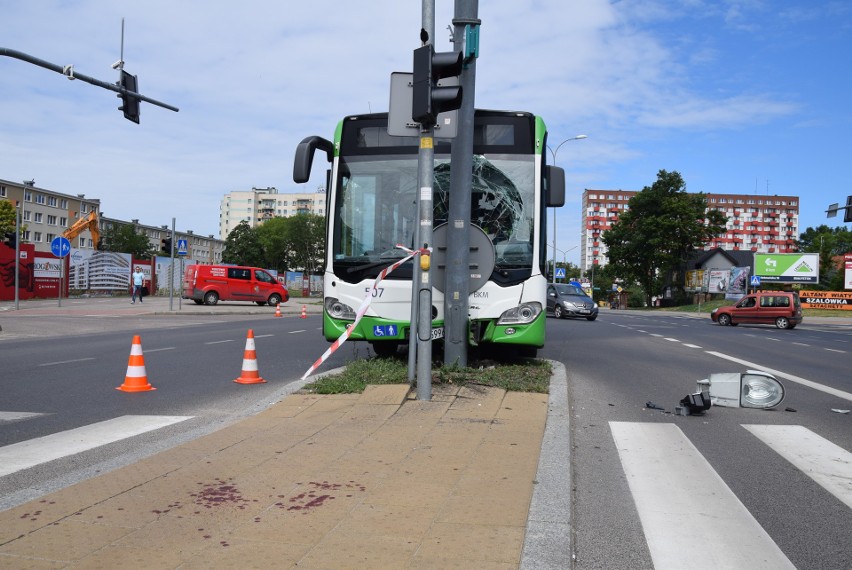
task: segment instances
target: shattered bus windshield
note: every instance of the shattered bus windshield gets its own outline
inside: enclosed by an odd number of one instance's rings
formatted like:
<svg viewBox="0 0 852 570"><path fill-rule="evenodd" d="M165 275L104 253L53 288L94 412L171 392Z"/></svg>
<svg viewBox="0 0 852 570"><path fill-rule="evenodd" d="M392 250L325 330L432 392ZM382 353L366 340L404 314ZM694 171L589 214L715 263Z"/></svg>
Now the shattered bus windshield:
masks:
<svg viewBox="0 0 852 570"><path fill-rule="evenodd" d="M333 245L335 272L342 279L357 280L377 275L380 270L407 254L397 244L414 249L414 231L417 218L417 154L402 154L341 158L338 201ZM497 155L474 155L473 161L471 207L471 222L481 228L491 238L496 250L496 269L528 268L532 266L535 203L534 188L534 164L532 156ZM435 154L433 195L435 227L448 222L450 182L449 156ZM399 272L397 278L410 278L410 270Z"/></svg>

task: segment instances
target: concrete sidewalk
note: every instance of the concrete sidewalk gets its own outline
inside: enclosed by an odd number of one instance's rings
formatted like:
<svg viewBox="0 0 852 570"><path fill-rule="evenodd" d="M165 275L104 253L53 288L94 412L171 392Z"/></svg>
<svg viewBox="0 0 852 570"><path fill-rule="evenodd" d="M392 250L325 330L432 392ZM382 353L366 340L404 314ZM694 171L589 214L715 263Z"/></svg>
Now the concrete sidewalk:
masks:
<svg viewBox="0 0 852 570"><path fill-rule="evenodd" d="M372 568L567 568L570 487L568 454L565 369L555 362L557 382L551 384L551 395L506 392L495 388L434 386L432 402L414 400L407 385L371 386L361 395L321 396L296 392L257 415L147 459L0 513L0 568Z"/></svg>

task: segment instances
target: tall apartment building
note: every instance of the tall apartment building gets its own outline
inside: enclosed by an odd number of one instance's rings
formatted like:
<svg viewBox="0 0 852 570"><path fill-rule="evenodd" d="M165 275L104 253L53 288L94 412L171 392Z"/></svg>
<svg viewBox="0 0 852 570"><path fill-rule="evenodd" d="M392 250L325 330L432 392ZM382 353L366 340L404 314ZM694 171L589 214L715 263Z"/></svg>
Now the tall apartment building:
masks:
<svg viewBox="0 0 852 570"><path fill-rule="evenodd" d="M728 219L725 233L705 244L704 249L720 248L733 251L748 251L760 253L785 253L794 252L799 228L799 197L788 196L745 194L720 194L706 193L708 209L721 211ZM628 209L628 200L638 192L621 190L601 190L585 189L582 200L581 268L584 272L593 265L601 266L607 263L607 249L600 235L617 221L620 213Z"/></svg>
<svg viewBox="0 0 852 570"><path fill-rule="evenodd" d="M10 200L14 204L20 204L22 209L21 214L22 225L25 229L21 241L35 244L36 251L50 252L52 239L59 236L79 219L86 216L93 211L100 213L100 199L87 199L84 194L73 196L37 187L34 180L18 183L0 179L0 199ZM89 231L85 230L70 245L75 248L91 250L97 248Z"/></svg>
<svg viewBox="0 0 852 570"><path fill-rule="evenodd" d="M233 191L223 197L220 206L220 239L225 240L230 233L240 222L245 221L253 228L263 224L267 220L277 217L286 217L304 213L311 213L324 216L326 212L325 197L325 191L321 189L314 193L286 193L280 194L275 186L266 188L253 188L248 191Z"/></svg>

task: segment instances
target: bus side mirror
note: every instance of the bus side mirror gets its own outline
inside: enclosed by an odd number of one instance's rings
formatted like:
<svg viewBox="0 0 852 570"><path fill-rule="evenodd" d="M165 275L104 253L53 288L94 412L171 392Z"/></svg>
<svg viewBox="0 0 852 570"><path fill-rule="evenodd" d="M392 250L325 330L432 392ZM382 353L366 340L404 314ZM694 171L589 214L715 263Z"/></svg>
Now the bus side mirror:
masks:
<svg viewBox="0 0 852 570"><path fill-rule="evenodd" d="M310 177L312 164L315 151L318 148L326 152L328 162L332 162L334 157L334 146L332 142L318 136L311 136L302 140L297 147L294 163L293 178L295 183L307 183Z"/></svg>
<svg viewBox="0 0 852 570"><path fill-rule="evenodd" d="M563 168L553 166L547 166L545 175L546 197L546 207L562 207L565 202L565 177Z"/></svg>

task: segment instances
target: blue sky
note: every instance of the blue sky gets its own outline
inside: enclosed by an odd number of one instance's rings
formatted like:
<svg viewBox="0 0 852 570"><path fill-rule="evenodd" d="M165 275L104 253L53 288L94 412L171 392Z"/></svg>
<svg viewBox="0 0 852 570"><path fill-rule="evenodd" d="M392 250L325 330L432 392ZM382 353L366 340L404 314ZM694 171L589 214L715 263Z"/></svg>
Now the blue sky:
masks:
<svg viewBox="0 0 852 570"><path fill-rule="evenodd" d="M17 181L35 179L37 187L100 198L106 216L165 226L175 216L178 229L218 236L219 202L226 192L273 185L283 192L311 191L322 185L320 168L305 187L292 183L292 160L297 143L308 134L331 137L337 121L346 114L387 110L390 72L411 70L411 51L419 46L420 0L371 0L367 2L218 1L0 0L0 44L105 81L117 80L121 17L125 18L125 69L138 75L141 93L181 108L177 113L143 103L140 126L123 119L116 94L9 57L0 57L0 178ZM821 224L840 225L843 217L826 220L824 209L852 194L846 163L852 153L852 81L848 54L852 53L852 5L848 1L814 0L489 0L478 3L482 23L475 98L477 107L531 111L546 118L552 147L580 133L589 138L564 144L555 159L566 170L568 202L557 214L557 248L568 251L579 243L581 196L584 188L638 190L653 183L659 169L680 171L689 191L800 195L800 230ZM453 1L436 0L436 48L448 51ZM577 264L580 252L573 248L567 259Z"/></svg>

